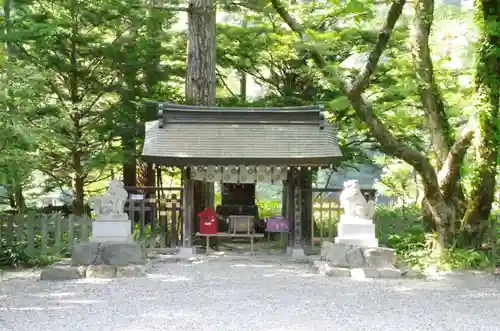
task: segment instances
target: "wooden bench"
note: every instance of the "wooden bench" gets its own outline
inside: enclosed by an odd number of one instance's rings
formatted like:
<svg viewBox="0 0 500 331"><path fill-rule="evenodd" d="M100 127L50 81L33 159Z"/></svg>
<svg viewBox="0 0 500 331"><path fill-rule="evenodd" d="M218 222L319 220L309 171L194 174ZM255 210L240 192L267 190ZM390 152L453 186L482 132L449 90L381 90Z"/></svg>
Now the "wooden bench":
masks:
<svg viewBox="0 0 500 331"><path fill-rule="evenodd" d="M210 237L220 237L241 238L250 238L250 253L254 254L254 248L253 250L254 242L254 238L264 238L264 234L256 234L258 233L250 234L237 234L225 232L219 232L215 234L201 234L197 231L196 236L202 237L206 237L206 250L209 251L210 249Z"/></svg>
<svg viewBox="0 0 500 331"><path fill-rule="evenodd" d="M254 238L264 238L264 234L259 234L255 233L255 226L254 217L246 215L231 215L228 217L229 225L229 232L218 232L215 234L202 234L197 231L196 236L202 237L206 237L206 247L207 253L210 249L210 237L219 237L242 238L250 238L250 253L253 254L254 252L253 245L254 247Z"/></svg>

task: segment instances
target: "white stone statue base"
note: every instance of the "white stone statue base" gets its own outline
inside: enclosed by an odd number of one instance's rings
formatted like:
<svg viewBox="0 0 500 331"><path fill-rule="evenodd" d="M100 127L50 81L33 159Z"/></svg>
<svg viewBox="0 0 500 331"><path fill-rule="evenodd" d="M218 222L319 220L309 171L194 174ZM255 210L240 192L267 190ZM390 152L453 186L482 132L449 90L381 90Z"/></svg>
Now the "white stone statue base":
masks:
<svg viewBox="0 0 500 331"><path fill-rule="evenodd" d="M378 240L375 235L375 226L372 220L368 219L363 219L359 218L349 217L343 214L340 218L340 222L338 224L338 235L335 239L335 243L339 244L352 245L363 247L378 247Z"/></svg>
<svg viewBox="0 0 500 331"><path fill-rule="evenodd" d="M288 256L292 258L300 258L305 257L305 253L303 249L304 248L301 248L287 247L286 253L287 255Z"/></svg>
<svg viewBox="0 0 500 331"><path fill-rule="evenodd" d="M133 236L131 228L132 224L128 217L120 217L112 220L96 219L92 222L92 233L91 242L133 242Z"/></svg>
<svg viewBox="0 0 500 331"><path fill-rule="evenodd" d="M177 255L180 258L188 258L196 255L196 248L194 247L180 247L178 252Z"/></svg>

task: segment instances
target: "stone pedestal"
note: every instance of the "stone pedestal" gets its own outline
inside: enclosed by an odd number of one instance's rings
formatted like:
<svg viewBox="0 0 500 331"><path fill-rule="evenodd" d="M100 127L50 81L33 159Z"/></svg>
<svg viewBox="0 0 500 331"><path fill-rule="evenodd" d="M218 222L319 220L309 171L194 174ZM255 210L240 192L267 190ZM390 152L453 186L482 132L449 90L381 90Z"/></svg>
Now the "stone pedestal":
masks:
<svg viewBox="0 0 500 331"><path fill-rule="evenodd" d="M292 258L300 258L305 257L305 253L303 248L301 248L287 247L286 253L287 255L288 256Z"/></svg>
<svg viewBox="0 0 500 331"><path fill-rule="evenodd" d="M104 219L96 218L92 223L92 233L91 242L132 242L133 240L132 229L131 231L132 225L126 214L119 217Z"/></svg>
<svg viewBox="0 0 500 331"><path fill-rule="evenodd" d="M40 280L68 280L86 278L97 278L136 277L142 277L146 276L149 268L146 252L139 242L113 243L90 242L78 244L73 248L71 261L68 263L57 263L51 267L43 270L40 276Z"/></svg>
<svg viewBox="0 0 500 331"><path fill-rule="evenodd" d="M196 255L196 248L194 247L180 247L178 253L177 252L177 257L184 259L184 258L188 258L192 257Z"/></svg>
<svg viewBox="0 0 500 331"><path fill-rule="evenodd" d="M109 265L122 266L132 264L143 264L146 259L146 253L140 243L135 242L119 243L105 242L101 243L97 242L90 242L76 245L73 249L72 254L71 264L75 266L82 265Z"/></svg>
<svg viewBox="0 0 500 331"><path fill-rule="evenodd" d="M323 241L321 249L321 261L315 261L313 267L320 273L328 276L347 277L351 277L356 279L373 278L397 278L401 277L414 278L420 277L419 273L408 273L408 270L403 272L395 266L396 260L396 250L382 247L373 247L369 248L352 245L345 245Z"/></svg>
<svg viewBox="0 0 500 331"><path fill-rule="evenodd" d="M335 239L335 243L339 244L352 245L360 247L378 247L378 241L375 236L375 226L371 219L365 219L353 217L349 217L345 215L341 215L340 220L338 224L338 235Z"/></svg>
<svg viewBox="0 0 500 331"><path fill-rule="evenodd" d="M133 241L132 224L124 210L125 205L128 195L122 182L111 180L107 190L102 196L90 197L89 202L95 214L95 218L92 224L92 237L89 243L80 243L73 248L71 261L70 265L53 266L53 267L42 271L40 278L44 280L55 280L85 278L104 278L145 276L147 269L146 262L147 256L146 251L140 243Z"/></svg>

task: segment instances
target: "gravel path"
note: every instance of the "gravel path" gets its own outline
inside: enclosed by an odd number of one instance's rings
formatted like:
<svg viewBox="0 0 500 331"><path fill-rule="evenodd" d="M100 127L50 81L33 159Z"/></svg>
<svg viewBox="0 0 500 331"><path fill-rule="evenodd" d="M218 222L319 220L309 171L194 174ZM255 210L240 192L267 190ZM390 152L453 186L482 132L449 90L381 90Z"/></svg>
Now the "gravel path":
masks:
<svg viewBox="0 0 500 331"><path fill-rule="evenodd" d="M313 274L307 265L281 265L268 262L235 261L193 263L166 263L156 264L150 278L118 279L107 281L86 280L69 282L42 282L31 280L12 280L0 283L0 330L17 331L80 331L95 331L212 330L216 331L339 330L454 330L500 330L500 281L486 276L451 276L439 281L396 280L360 281L337 278L328 278Z"/></svg>

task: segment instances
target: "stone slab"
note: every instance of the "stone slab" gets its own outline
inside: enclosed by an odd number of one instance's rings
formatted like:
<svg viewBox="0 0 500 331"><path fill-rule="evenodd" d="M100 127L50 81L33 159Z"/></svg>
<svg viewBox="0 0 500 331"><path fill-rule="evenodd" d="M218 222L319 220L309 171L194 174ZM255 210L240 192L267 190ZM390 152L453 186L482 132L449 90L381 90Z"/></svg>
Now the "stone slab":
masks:
<svg viewBox="0 0 500 331"><path fill-rule="evenodd" d="M55 266L53 267L47 268L41 271L40 280L58 281L63 280L68 280L81 279L86 277L86 267L64 266Z"/></svg>
<svg viewBox="0 0 500 331"><path fill-rule="evenodd" d="M147 270L146 266L142 265L130 265L128 266L121 266L117 267L116 276L118 278L143 277L147 276Z"/></svg>
<svg viewBox="0 0 500 331"><path fill-rule="evenodd" d="M107 265L103 264L101 265L91 265L87 267L86 272L86 277L89 278L103 278L107 279L114 278L117 276L117 266L113 265Z"/></svg>
<svg viewBox="0 0 500 331"><path fill-rule="evenodd" d="M362 252L365 262L365 266L369 268L393 268L396 262L396 251L390 248L380 247L369 248L363 247L365 248L361 248Z"/></svg>
<svg viewBox="0 0 500 331"><path fill-rule="evenodd" d="M335 237L335 244L339 244L362 247L378 247L378 239L374 238L367 237L365 238L359 237L361 238L355 237Z"/></svg>
<svg viewBox="0 0 500 331"><path fill-rule="evenodd" d="M325 273L326 276L335 277L350 277L350 271L348 268L344 268L334 267L327 266Z"/></svg>
<svg viewBox="0 0 500 331"><path fill-rule="evenodd" d="M381 268L377 269L377 270L379 274L379 278L385 278L392 279L401 278L401 270L398 269L393 267L390 267L386 268Z"/></svg>
<svg viewBox="0 0 500 331"><path fill-rule="evenodd" d="M97 265L104 264L122 266L120 265L137 264L144 264L146 257L146 252L140 244L135 242L121 243L110 243L88 242L75 245L72 252L72 265Z"/></svg>
<svg viewBox="0 0 500 331"><path fill-rule="evenodd" d="M423 273L417 270L409 269L405 270L401 270L401 276L402 278L415 279L425 279L426 277Z"/></svg>
<svg viewBox="0 0 500 331"><path fill-rule="evenodd" d="M322 252L323 258L327 261L329 265L333 267L348 268L360 268L364 266L364 262L361 249L359 247L346 245L336 244L324 242L322 246Z"/></svg>
<svg viewBox="0 0 500 331"><path fill-rule="evenodd" d="M378 270L373 268L354 268L350 270L350 274L351 278L356 279L378 278L379 278L380 274Z"/></svg>

